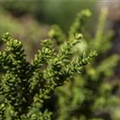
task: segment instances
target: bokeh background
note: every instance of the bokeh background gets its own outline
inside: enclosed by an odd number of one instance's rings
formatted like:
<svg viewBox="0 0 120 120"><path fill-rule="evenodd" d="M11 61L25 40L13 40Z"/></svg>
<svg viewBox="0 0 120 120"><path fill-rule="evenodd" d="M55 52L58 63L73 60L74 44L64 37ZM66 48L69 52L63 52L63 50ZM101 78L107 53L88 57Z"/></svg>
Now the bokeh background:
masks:
<svg viewBox="0 0 120 120"><path fill-rule="evenodd" d="M16 38L21 40L24 46L26 52L27 58L30 61L33 57L36 52L40 47L40 45L41 41L49 37L48 33L51 28L52 24L58 24L61 28L65 34L68 34L69 29L75 18L76 14L80 11L84 9L88 9L91 11L92 15L86 22L85 29L89 32L89 36L95 36L97 30L99 19L99 17L101 13L100 11L104 8L108 10L108 13L106 19L106 23L104 26L105 30L105 34L106 34L110 31L112 31L112 35L110 43L112 45L111 47L103 57L104 58L108 58L107 57L112 55L116 55L120 56L120 4L119 0L39 0L5 0L0 0L0 36L5 32L9 32ZM119 60L113 70L112 75L107 78L107 81L111 84L115 84L119 85L120 79L120 62ZM112 112L109 113L113 115L110 117L102 117L99 120L120 120L120 102L118 102L116 106L113 107ZM51 101L47 104L49 108L54 114L53 119L60 120L68 120L69 117L62 117L64 118L57 117L60 113L55 114L56 108L61 110L59 105L55 105L51 106ZM72 110L74 111L71 116L78 116L76 117L71 117L71 120L89 120L83 115L82 117L78 118L79 111ZM53 101L58 101L55 99L59 99L59 97L64 93L58 91L58 95L56 91L55 97L53 97ZM108 113L102 109L96 116L105 116L106 114L103 115L102 113ZM118 88L117 91L114 95L115 96L120 97L120 91ZM64 113L69 113L69 109L62 108L65 109ZM1 49L3 48L2 42L0 42L1 46L0 50ZM97 57L98 61L102 59L101 57ZM101 47L107 45L103 43L102 43ZM91 120L97 120L99 119L88 119ZM101 62L96 62L97 65ZM69 101L70 99L65 98ZM79 96L79 91L78 94L77 96ZM63 116L62 115L63 113L59 115ZM79 106L79 104L76 105ZM64 89L66 88L65 86ZM74 108L69 108L72 109ZM59 110L57 111L60 112Z"/></svg>
<svg viewBox="0 0 120 120"><path fill-rule="evenodd" d="M0 34L4 33L4 32L8 31L16 37L23 41L25 45L26 49L26 51L30 53L29 59L33 52L39 47L39 41L47 37L48 32L51 26L51 25L56 24L60 25L61 28L66 32L67 32L74 19L76 15L81 9L86 8L90 9L91 10L95 12L92 14L96 14L96 3L98 2L90 2L78 1L72 2L74 1L66 1L60 0L56 1L52 0L49 1L45 0L46 1L31 0L19 1L21 0L14 1L16 0L8 1L10 0L4 1L0 1ZM94 19L94 22L96 22L96 19ZM92 26L90 22L89 24ZM30 43L29 44L29 45L26 44Z"/></svg>

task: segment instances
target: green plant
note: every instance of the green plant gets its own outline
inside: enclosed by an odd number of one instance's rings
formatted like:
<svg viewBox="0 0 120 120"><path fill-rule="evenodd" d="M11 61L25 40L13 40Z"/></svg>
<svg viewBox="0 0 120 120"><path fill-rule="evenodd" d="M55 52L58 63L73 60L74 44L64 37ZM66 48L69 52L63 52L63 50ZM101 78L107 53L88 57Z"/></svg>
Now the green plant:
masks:
<svg viewBox="0 0 120 120"><path fill-rule="evenodd" d="M23 46L21 42L11 37L10 33L5 33L2 37L3 42L6 44L6 48L4 51L0 51L0 63L3 69L4 70L0 76L0 120L50 120L51 118L51 112L48 111L46 106L44 109L43 105L46 99L50 98L55 90L56 87L61 86L76 73L79 73L85 64L86 65L90 60L90 59L96 56L96 52L90 52L84 59L80 56L74 56L74 52L73 50L74 46L80 42L82 38L82 35L77 33L78 34L73 35L72 39L63 43L57 48L55 49L50 39L47 39L43 41L41 49L39 50L38 51L34 58L31 62L28 62L25 57L26 56L24 52Z"/></svg>
<svg viewBox="0 0 120 120"><path fill-rule="evenodd" d="M82 74L73 76L73 78L67 83L63 86L57 89L55 96L58 102L54 101L55 111L54 110L53 113L55 120L111 120L112 116L111 112L114 110L114 106L115 106L120 102L118 97L115 94L115 93L119 87L119 84L114 81L112 84L110 80L109 80L114 74L114 69L119 59L118 55L109 55L108 53L112 46L111 41L112 32L107 30L106 31L105 26L107 15L107 10L103 9L99 19L98 27L94 36L94 38L89 35L90 32L86 30L85 29L84 25L87 18L91 15L89 11L85 10L79 13L74 23L71 27L70 31L68 35L63 34L62 29L61 31L59 27L53 27L53 28L50 33L51 37L58 42L61 40L62 42L61 38L66 38L71 39L72 37L71 35L81 32L84 33L84 34L86 41L80 41L82 42L75 47L79 49L77 52L79 54L83 54L83 57L86 56L85 51L89 49L96 49L99 55L99 56L95 58L93 62L85 67L83 70ZM59 47L59 43L57 43L58 45ZM60 31L58 32L55 31Z"/></svg>

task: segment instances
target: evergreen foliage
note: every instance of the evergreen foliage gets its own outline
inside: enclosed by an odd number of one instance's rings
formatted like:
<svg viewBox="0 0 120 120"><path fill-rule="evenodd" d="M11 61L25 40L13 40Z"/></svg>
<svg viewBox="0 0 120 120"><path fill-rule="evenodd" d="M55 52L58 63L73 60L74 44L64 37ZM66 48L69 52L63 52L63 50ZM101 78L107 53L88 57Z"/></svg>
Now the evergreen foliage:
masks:
<svg viewBox="0 0 120 120"><path fill-rule="evenodd" d="M82 10L78 15L75 21L69 30L67 35L63 32L59 26L54 25L49 33L49 39L43 40L42 44L35 56L31 61L27 61L23 46L21 41L14 39L7 31L2 37L2 41L6 44L5 50L0 51L0 65L2 69L0 76L0 120L55 120L110 120L114 119L111 114L113 108L119 101L118 97L116 96L116 92L119 87L119 84L115 83L115 81L113 85L109 79L114 73L114 69L119 59L118 55L112 55L110 56L107 54L112 47L111 42L111 32L105 32L105 28L104 28L106 21L107 10L103 10L100 16L98 26L94 38L89 36L89 32L85 29L86 21L91 15L90 10ZM55 110L51 110L48 105L49 103L53 106L55 106ZM96 57L96 52L93 50L96 49L99 55ZM93 57L96 58L89 64L88 64ZM57 98L53 103L53 100L55 97ZM52 98L52 102L50 101ZM83 66L88 65L85 67Z"/></svg>
<svg viewBox="0 0 120 120"><path fill-rule="evenodd" d="M47 39L43 41L41 49L39 50L38 51L33 60L30 62L26 60L26 55L25 55L22 43L18 40L13 38L12 37L7 31L2 37L3 42L5 43L6 47L4 51L0 51L0 63L3 69L3 70L0 76L0 120L50 120L51 118L51 112L49 112L46 107L43 110L43 105L46 99L50 99L54 92L56 87L61 86L63 85L65 81L67 81L73 77L75 73L80 73L82 68L90 61L90 59L96 56L96 52L89 52L89 53L86 57L82 58L80 54L78 57L75 53L74 48L83 38L82 34L77 32L76 34L72 35L71 39L70 40L62 41L64 43L60 43L59 47L55 48L54 44L51 39ZM56 37L58 37L62 34L61 31L57 31L58 36L56 34ZM55 37L53 32L50 34Z"/></svg>
<svg viewBox="0 0 120 120"><path fill-rule="evenodd" d="M83 33L84 31L86 41L80 41L82 42L75 47L79 49L77 52L79 54L83 54L83 57L86 57L85 52L89 49L96 49L99 55L94 60L91 64L87 65L83 70L82 74L78 75L78 74L73 76L71 80L63 86L57 89L55 96L56 96L57 101L58 102L54 101L55 111L53 111L53 118L56 120L112 120L112 116L111 112L113 111L115 106L120 102L118 96L116 96L116 92L119 88L120 84L116 83L115 81L111 83L110 78L114 73L114 69L119 59L118 55L108 55L108 53L112 46L111 41L112 32L110 31L106 31L105 26L107 15L107 10L103 9L99 18L99 20L94 38L89 36L89 31L85 30L85 23L87 18L90 17L91 13L87 10L85 10L79 13L74 23L70 28L69 36L62 34L62 29L61 31L59 27L54 27L51 31L52 35L52 39L59 41L59 38L62 42L61 38L65 38L71 39L72 37L71 35L81 32ZM113 120L115 120L114 117ZM59 47L59 42L58 45Z"/></svg>

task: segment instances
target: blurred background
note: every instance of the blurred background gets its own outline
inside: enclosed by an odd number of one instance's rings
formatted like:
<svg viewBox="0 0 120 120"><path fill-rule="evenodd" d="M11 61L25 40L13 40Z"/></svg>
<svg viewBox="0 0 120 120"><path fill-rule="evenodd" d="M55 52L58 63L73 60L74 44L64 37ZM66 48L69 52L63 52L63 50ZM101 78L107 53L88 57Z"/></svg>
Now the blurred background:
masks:
<svg viewBox="0 0 120 120"><path fill-rule="evenodd" d="M12 0L13 1L9 0L5 1L4 0L0 0L0 34L4 33L5 31L9 31L14 36L20 39L21 40L23 40L24 44L28 43L26 42L29 42L29 45L25 45L27 48L26 47L26 51L30 53L31 55L35 53L34 52L39 46L39 41L47 37L47 35L51 25L56 24L58 24L63 30L63 31L67 33L67 30L68 32L70 26L75 18L76 14L82 9L86 8L90 9L93 13L94 14L98 14L94 11L96 11L96 8L97 2L89 1L91 2L78 1L72 2L74 1L66 1L60 0L56 1L52 0L46 1L48 0L42 1L44 0L25 0L24 2L19 0L18 1ZM96 19L92 18L94 19L94 22L96 22ZM90 22L89 20L90 27L91 26L92 26ZM29 56L28 56L29 58L31 57Z"/></svg>
<svg viewBox="0 0 120 120"><path fill-rule="evenodd" d="M104 30L105 35L111 31L112 31L112 35L110 38L110 42L111 46L109 50L102 57L98 57L96 61L102 61L103 58L106 59L111 56L114 55L120 56L120 4L119 0L55 0L26 0L22 1L18 0L0 0L0 36L5 32L9 32L16 38L22 40L27 56L27 60L31 60L36 52L40 46L40 42L46 38L48 38L48 33L51 28L52 24L58 24L65 34L67 35L69 31L71 25L74 21L77 13L84 9L88 9L91 11L92 15L86 22L85 28L92 40L96 36L96 32L98 28L100 29L99 25L100 19L101 9L107 9L108 13L106 17L106 23L104 24L105 32ZM80 98L80 100L85 97L82 93L77 92L77 96L83 96L78 99L75 97L78 101L77 100L77 108L76 109L75 105L69 109L70 110L66 109L69 105L64 108L64 113L60 111L63 109L62 105L67 103L59 103L59 97L63 95L65 100L60 100L67 101L72 100L65 97L59 88L58 90L58 94L56 93L52 101L58 101L51 107L50 100L47 105L51 108L47 108L54 112L53 119L58 120L114 120L120 120L120 102L118 102L116 106L107 108L112 109L112 116L110 111L104 107L102 110L100 109L93 115L93 110L90 114L89 118L85 117L88 115L83 112L82 114L78 113L83 110L85 106L83 105L83 108L78 108L79 105L83 104L82 102L78 102ZM109 84L114 84L115 86L111 91L119 87L120 77L120 64L119 60L112 66L115 66L114 69L109 67L106 69L112 69L112 74L103 78L106 79ZM118 89L114 93L110 94L110 99L112 95L118 97L117 101L119 101L120 94L120 90ZM99 98L101 99L97 101L102 101L102 103L95 103L95 105L98 104L98 106L104 106L106 100ZM109 91L109 85L105 84L105 88L101 88ZM105 43L101 42L100 47L107 47ZM94 69L90 69L90 75L95 73ZM70 118L64 114L67 113L69 114ZM0 42L1 48L2 50L2 42ZM55 109L58 109L57 113L55 113ZM112 58L108 61L114 61ZM101 62L96 62L94 63L98 64ZM73 96L69 92L69 96ZM90 116L95 116L95 119ZM75 100L73 104L76 104ZM86 108L86 112L88 112L87 110ZM58 117L63 116L65 117ZM81 109L80 111L78 109ZM63 93L66 94L68 93Z"/></svg>

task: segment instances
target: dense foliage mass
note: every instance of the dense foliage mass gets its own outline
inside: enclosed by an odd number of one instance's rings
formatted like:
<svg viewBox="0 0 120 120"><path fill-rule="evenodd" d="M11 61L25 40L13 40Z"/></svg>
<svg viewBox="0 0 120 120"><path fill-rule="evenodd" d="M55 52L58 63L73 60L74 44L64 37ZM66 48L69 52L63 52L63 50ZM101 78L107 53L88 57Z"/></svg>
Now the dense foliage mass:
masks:
<svg viewBox="0 0 120 120"><path fill-rule="evenodd" d="M115 120L111 113L114 107L119 101L118 97L116 96L116 92L120 86L115 82L111 83L109 79L113 74L114 68L116 66L119 59L118 55L112 55L110 56L107 54L111 48L111 32L105 33L104 27L106 20L107 11L103 10L99 19L98 27L94 36L94 38L89 35L90 32L86 30L86 21L91 15L90 10L82 10L77 16L73 24L67 34L63 32L59 26L55 25L52 28L49 33L49 39L46 39L41 43L40 48L31 61L27 60L23 46L21 41L13 38L8 32L2 35L2 42L5 43L5 50L0 51L0 65L1 69L0 80L0 120ZM88 64L93 57L95 57L93 61ZM93 50L97 50L98 55L96 58L96 52ZM83 66L88 65L85 67Z"/></svg>
<svg viewBox="0 0 120 120"><path fill-rule="evenodd" d="M58 46L60 47L55 48L51 40L47 39L43 41L41 49L39 50L38 51L34 58L31 62L28 62L25 57L24 51L22 43L18 40L14 39L9 33L5 33L2 37L3 42L7 45L5 50L0 52L0 63L3 69L1 76L0 85L0 120L6 119L7 120L49 120L51 115L51 114L45 107L43 110L43 105L45 101L45 99L47 99L51 97L56 87L61 86L65 83L64 82L72 78L75 73L80 73L83 66L87 64L90 60L92 57L96 56L96 52L89 52L88 56L83 57L80 54L79 56L75 55L75 52L73 48L80 42L83 37L81 33L77 33L71 34L71 39L64 41ZM59 30L58 33L60 32Z"/></svg>
<svg viewBox="0 0 120 120"><path fill-rule="evenodd" d="M71 35L77 33L81 32L84 33L86 41L80 41L82 42L75 47L79 49L77 54L83 54L85 57L85 51L89 49L96 49L99 55L92 62L92 63L86 66L83 71L81 75L76 75L71 79L69 83L67 83L62 87L57 89L57 91L55 95L54 107L55 107L53 111L53 118L55 118L55 120L119 120L120 118L115 118L115 116L113 112L115 110L115 106L120 102L118 97L116 93L120 85L119 83L114 80L109 80L113 78L110 77L114 75L114 69L118 62L119 58L119 56L114 54L115 55L108 55L109 52L112 46L111 41L112 32L107 30L107 32L106 33L105 25L107 17L107 9L103 9L99 18L98 27L97 27L95 35L91 37L88 30L85 29L85 26L86 18L90 17L91 13L87 10L80 12L75 20L75 21L71 27L69 34L68 39L71 39ZM67 37L58 26L54 26L52 30L51 29L51 33L54 33L53 38L58 42L58 46L59 46L60 42L58 41L63 40ZM60 32L55 32L58 31ZM56 111L57 108L57 113Z"/></svg>

